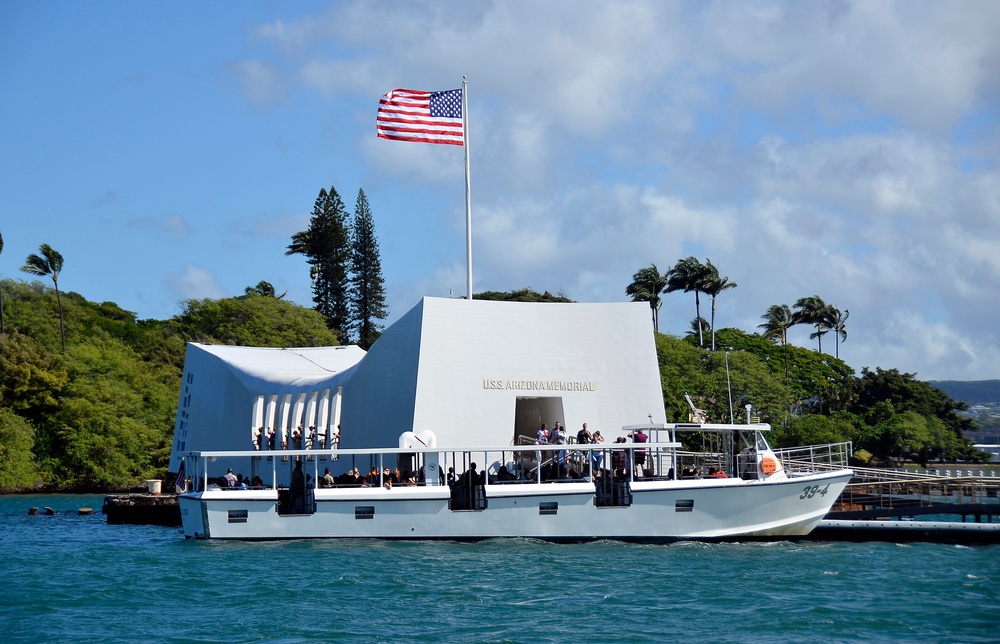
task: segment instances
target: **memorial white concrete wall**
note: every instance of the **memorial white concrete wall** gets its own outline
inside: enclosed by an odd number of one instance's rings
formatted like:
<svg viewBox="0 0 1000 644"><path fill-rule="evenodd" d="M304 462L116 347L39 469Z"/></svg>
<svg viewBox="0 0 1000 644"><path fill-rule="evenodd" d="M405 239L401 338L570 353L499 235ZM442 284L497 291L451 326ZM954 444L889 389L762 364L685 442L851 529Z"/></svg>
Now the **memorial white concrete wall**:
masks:
<svg viewBox="0 0 1000 644"><path fill-rule="evenodd" d="M251 432L256 426L291 428L298 401L302 400L301 415L305 416L311 400L318 406L325 390L330 401L339 385L366 353L357 346L298 348L264 348L188 343L178 403L169 470L176 473L182 451L254 449ZM262 395L266 398L262 416L270 411L271 419L257 417L255 406ZM319 409L314 409L315 418L320 418Z"/></svg>
<svg viewBox="0 0 1000 644"><path fill-rule="evenodd" d="M432 430L439 446L492 446L513 444L516 432L533 437L540 423L562 422L573 436L584 421L613 441L623 425L666 421L648 304L642 303L571 304L500 302L426 297L383 333L367 354L357 346L289 349L275 349L188 344L169 469L176 472L180 451L253 449L251 429L262 426L288 431L305 417L336 424L334 393L340 386L340 447L397 447L401 432Z"/></svg>
<svg viewBox="0 0 1000 644"><path fill-rule="evenodd" d="M520 398L522 408L530 408L534 398L543 411L520 419L519 433L534 435L540 423L562 422L574 436L583 422L607 436L618 436L622 425L646 422L665 423L660 380L648 305L643 303L568 304L504 302L425 298L376 342L344 386L342 443L343 447L396 446L400 432L431 430L436 434L439 446L491 446L511 444L515 435L515 416ZM560 416L546 417L545 410L559 409L558 401L563 411Z"/></svg>

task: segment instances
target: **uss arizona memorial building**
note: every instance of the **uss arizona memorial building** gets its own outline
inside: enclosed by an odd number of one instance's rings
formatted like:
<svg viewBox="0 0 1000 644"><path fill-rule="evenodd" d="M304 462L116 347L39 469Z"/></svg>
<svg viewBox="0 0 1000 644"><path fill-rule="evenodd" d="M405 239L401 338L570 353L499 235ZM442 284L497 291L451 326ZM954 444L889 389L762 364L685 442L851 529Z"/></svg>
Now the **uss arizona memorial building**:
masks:
<svg viewBox="0 0 1000 644"><path fill-rule="evenodd" d="M278 447L302 426L315 447L331 445L339 429L340 448L398 447L402 432L433 432L438 447L500 446L514 443L518 434L533 437L541 423L562 422L572 436L584 422L612 441L623 425L666 422L653 334L647 303L523 303L426 297L388 328L367 353L356 346L305 348L256 348L188 343L169 470L176 473L182 452L198 450L248 450L267 446L266 434L273 429ZM257 438L262 427L266 438Z"/></svg>

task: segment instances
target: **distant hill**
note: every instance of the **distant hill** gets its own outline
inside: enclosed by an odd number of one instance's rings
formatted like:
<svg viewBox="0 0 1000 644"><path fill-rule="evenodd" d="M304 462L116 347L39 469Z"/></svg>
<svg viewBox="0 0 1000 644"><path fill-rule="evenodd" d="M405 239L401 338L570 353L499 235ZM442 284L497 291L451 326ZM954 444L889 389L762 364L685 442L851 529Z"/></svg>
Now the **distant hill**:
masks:
<svg viewBox="0 0 1000 644"><path fill-rule="evenodd" d="M979 404L1000 403L1000 380L962 381L945 380L947 381L928 381L931 385L943 391L954 400L965 402L970 405Z"/></svg>

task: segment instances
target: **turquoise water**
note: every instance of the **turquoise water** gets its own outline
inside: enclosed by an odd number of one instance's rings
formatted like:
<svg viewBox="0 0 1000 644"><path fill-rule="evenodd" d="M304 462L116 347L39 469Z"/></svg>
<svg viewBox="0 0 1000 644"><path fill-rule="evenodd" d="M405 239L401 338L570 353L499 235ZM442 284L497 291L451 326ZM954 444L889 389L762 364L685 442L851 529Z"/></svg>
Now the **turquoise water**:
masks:
<svg viewBox="0 0 1000 644"><path fill-rule="evenodd" d="M1000 548L918 544L795 543L631 545L613 542L561 545L522 540L500 540L471 544L432 542L320 541L265 543L186 542L176 528L105 525L99 496L0 496L0 531L7 545L0 567L0 635L4 642L252 642L347 641L370 642L772 642L1000 642ZM52 506L56 516L26 516L31 506ZM77 516L79 507L94 507L94 516Z"/></svg>

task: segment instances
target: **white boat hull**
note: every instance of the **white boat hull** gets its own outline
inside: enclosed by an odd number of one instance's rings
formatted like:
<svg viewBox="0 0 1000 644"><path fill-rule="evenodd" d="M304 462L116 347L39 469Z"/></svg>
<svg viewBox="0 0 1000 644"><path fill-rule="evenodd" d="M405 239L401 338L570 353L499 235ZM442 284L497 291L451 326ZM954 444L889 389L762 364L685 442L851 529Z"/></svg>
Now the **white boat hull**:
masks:
<svg viewBox="0 0 1000 644"><path fill-rule="evenodd" d="M828 512L852 476L850 469L773 481L746 481L735 479L638 480L631 483L632 503L626 507L598 507L592 482L557 483L491 484L485 486L486 509L475 511L451 511L448 486L373 488L335 488L315 490L316 513L299 515L277 514L277 490L220 490L183 494L179 498L185 537L204 539L267 540L313 538L354 538L474 540L515 537L560 541L611 539L637 541L724 540L804 536L810 532Z"/></svg>

